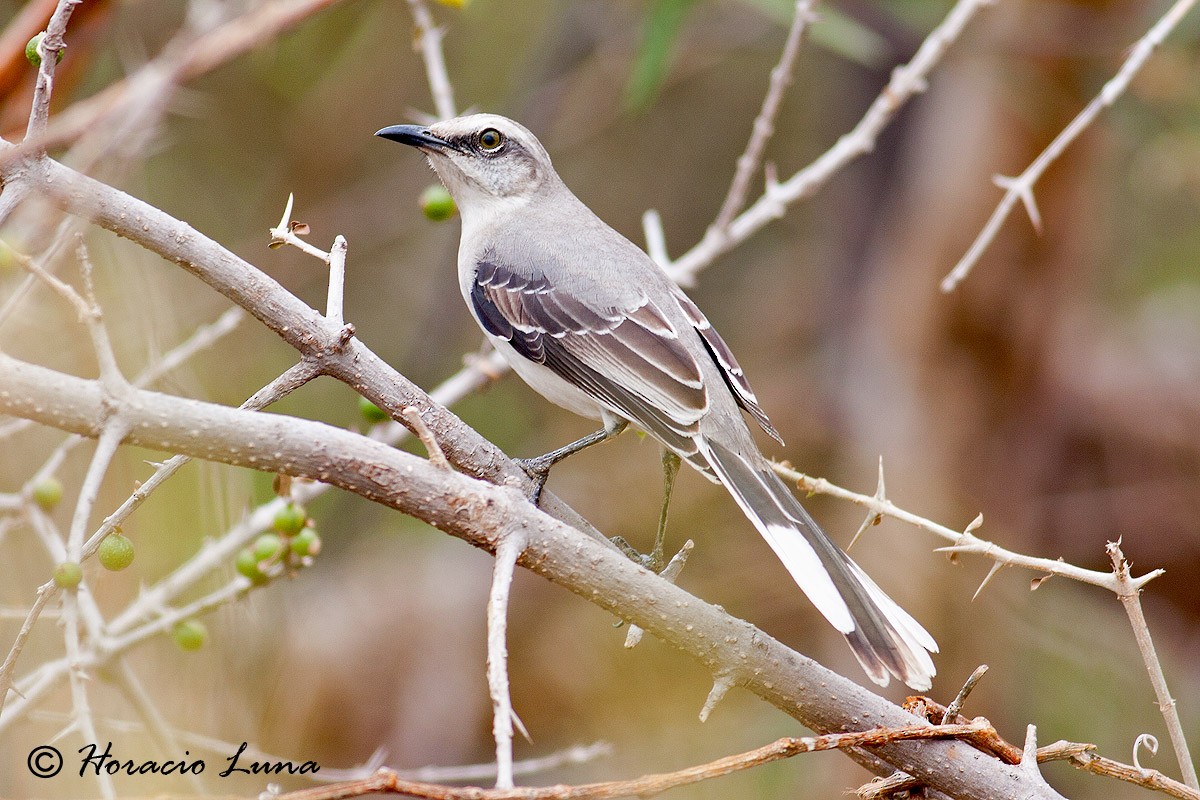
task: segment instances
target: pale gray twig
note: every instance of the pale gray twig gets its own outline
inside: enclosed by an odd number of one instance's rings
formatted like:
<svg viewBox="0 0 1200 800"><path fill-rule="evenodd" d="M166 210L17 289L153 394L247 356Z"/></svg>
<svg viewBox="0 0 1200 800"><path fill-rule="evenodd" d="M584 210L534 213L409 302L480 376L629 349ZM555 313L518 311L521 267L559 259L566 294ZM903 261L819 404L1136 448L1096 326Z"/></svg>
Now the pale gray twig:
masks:
<svg viewBox="0 0 1200 800"><path fill-rule="evenodd" d="M487 608L487 680L493 708L493 734L496 750L496 789L511 789L514 785L513 758L513 729L516 718L511 699L507 663L507 644L506 637L509 597L516 564L524 549L523 537L517 529L504 530L497 539L492 583Z"/></svg>
<svg viewBox="0 0 1200 800"><path fill-rule="evenodd" d="M1121 550L1119 542L1109 542L1106 549L1113 566L1113 574L1118 586L1117 594L1129 618L1136 642L1143 659L1163 717L1179 764L1184 783L1194 790L1200 791L1200 787L1176 704L1170 693L1140 602L1140 586L1131 578L1129 564Z"/></svg>
<svg viewBox="0 0 1200 800"><path fill-rule="evenodd" d="M425 65L429 84L437 115L441 119L449 119L457 116L452 85L448 76L442 46L445 31L435 24L431 13L424 0L408 0L417 33L415 45L421 54Z"/></svg>
<svg viewBox="0 0 1200 800"><path fill-rule="evenodd" d="M752 177L761 163L764 150L775 130L775 121L785 92L791 81L805 32L816 17L813 11L815 0L796 0L792 22L778 63L771 72L768 90L764 98L760 112L753 122L752 133L745 150L736 163L736 172L713 225L720 230L726 229L734 217L744 206Z"/></svg>
<svg viewBox="0 0 1200 800"><path fill-rule="evenodd" d="M1006 193L966 253L943 280L940 287L942 292L951 292L966 277L992 241L1018 201L1022 202L1035 226L1040 229L1040 219L1033 193L1033 187L1045 171L1094 121L1104 109L1112 105L1123 95L1131 81L1155 50L1195 4L1197 0L1177 0L1144 36L1135 43L1117 73L1102 88L1099 94L1072 120L1018 177L995 176L995 181Z"/></svg>
<svg viewBox="0 0 1200 800"><path fill-rule="evenodd" d="M898 507L890 500L853 492L835 485L823 478L813 478L784 465L775 464L774 469L784 478L795 481L805 490L844 499L869 509L875 513L901 520L934 534L951 543L940 552L981 555L1005 566L1017 566L1037 572L1065 577L1104 588L1115 593L1120 591L1119 583L1112 573L1085 569L1062 561L1019 554L977 537L971 532L977 525L973 523L967 530L957 531ZM1160 568L1130 579L1132 585L1139 588L1164 573Z"/></svg>
<svg viewBox="0 0 1200 800"><path fill-rule="evenodd" d="M978 11L996 0L958 0L944 19L927 37L909 62L895 69L888 83L853 129L838 140L836 144L813 162L784 181L769 181L765 192L723 230L710 228L701 241L669 265L667 272L681 285L690 285L699 271L773 220L783 215L790 204L812 194L847 164L872 150L879 135L906 102L926 89L926 78Z"/></svg>
<svg viewBox="0 0 1200 800"><path fill-rule="evenodd" d="M65 47L64 37L69 20L75 8L83 0L59 0L37 49L41 62L39 66L25 137L26 141L34 139L43 132L47 124L50 100L53 90L54 75L59 56Z"/></svg>

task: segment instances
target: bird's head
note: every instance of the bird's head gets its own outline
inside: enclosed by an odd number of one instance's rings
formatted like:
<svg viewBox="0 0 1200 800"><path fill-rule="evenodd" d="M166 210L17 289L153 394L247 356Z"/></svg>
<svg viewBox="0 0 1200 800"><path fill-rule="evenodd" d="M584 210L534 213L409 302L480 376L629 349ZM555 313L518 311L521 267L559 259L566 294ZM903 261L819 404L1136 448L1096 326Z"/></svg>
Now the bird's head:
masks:
<svg viewBox="0 0 1200 800"><path fill-rule="evenodd" d="M546 150L531 132L511 119L491 114L475 114L438 122L430 126L398 125L384 128L375 135L415 147L424 154L464 213L469 213L476 204L486 205L497 200L529 198L560 183Z"/></svg>

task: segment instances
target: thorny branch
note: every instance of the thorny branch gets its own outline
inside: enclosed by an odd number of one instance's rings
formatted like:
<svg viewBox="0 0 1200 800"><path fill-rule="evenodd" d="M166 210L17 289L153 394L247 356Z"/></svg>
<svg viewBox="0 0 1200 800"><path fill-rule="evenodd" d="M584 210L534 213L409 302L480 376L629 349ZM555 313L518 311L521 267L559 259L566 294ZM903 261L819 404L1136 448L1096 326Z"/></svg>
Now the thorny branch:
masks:
<svg viewBox="0 0 1200 800"><path fill-rule="evenodd" d="M300 477L317 478L418 517L439 528L492 551L498 530L521 530L523 550L518 562L696 657L711 670L729 670L732 683L751 690L816 731L848 731L868 726L897 727L912 723L908 714L867 690L788 649L759 630L698 599L628 560L623 554L540 512L517 489L483 482L349 432L300 418L261 414L132 389L119 410L131 421L129 443ZM985 797L996 785L1014 786L1033 799L1058 796L962 743L938 741L919 746L900 741L851 755L878 771L884 762L895 763L943 792L964 797ZM94 435L103 400L97 383L59 374L0 354L0 378L11 391L0 394L0 412L25 416L74 432ZM199 600L146 624L134 634L116 638L113 647L128 646L204 609ZM37 701L64 668L36 673L15 705ZM941 769L948 757L963 766L962 772ZM373 464L369 476L359 468L365 463Z"/></svg>
<svg viewBox="0 0 1200 800"><path fill-rule="evenodd" d="M1153 53L1195 4L1197 0L1176 0L1163 17L1129 50L1129 54L1114 77L1105 84L1098 95L1072 120L1017 178L996 175L995 181L1006 193L968 250L941 283L941 292L951 292L963 281L994 239L1018 201L1023 204L1035 227L1040 232L1040 219L1033 193L1034 186L1049 166L1091 125L1104 109L1114 104L1124 93L1132 80Z"/></svg>
<svg viewBox="0 0 1200 800"><path fill-rule="evenodd" d="M804 491L836 497L864 507L876 514L898 519L934 534L950 543L939 551L954 554L976 554L992 560L997 567L1015 566L1050 575L1056 575L1107 589L1115 593L1121 592L1119 582L1113 573L1086 569L1058 560L1030 556L1014 552L977 537L972 533L982 522L982 515L960 532L900 508L885 497L857 493L840 487L823 478L814 478L797 471L786 464L774 464L776 472L786 479L794 481ZM1137 577L1130 577L1131 584L1138 589L1163 573L1162 569L1156 569ZM995 573L989 573L985 582Z"/></svg>
<svg viewBox="0 0 1200 800"><path fill-rule="evenodd" d="M1192 760L1175 701L1170 694L1161 664L1158 658L1140 602L1140 588L1131 577L1129 564L1121 550L1119 543L1110 542L1106 548L1113 566L1113 574L1119 587L1118 596L1128 616L1171 740L1185 783L1194 790L1200 791L1195 765Z"/></svg>
<svg viewBox="0 0 1200 800"><path fill-rule="evenodd" d="M652 797L674 788L712 779L800 754L836 749L869 748L900 741L957 738L968 741L984 730L984 725L972 723L963 725L931 726L926 724L808 737L788 737L759 748L674 772L648 775L629 780L567 786L482 789L477 787L458 787L405 780L391 770L382 770L365 780L283 794L279 800L340 800L372 794L393 793L430 800L611 800L629 797Z"/></svg>
<svg viewBox="0 0 1200 800"><path fill-rule="evenodd" d="M977 12L996 0L959 0L942 21L927 37L909 62L895 69L888 83L853 129L838 140L836 144L809 165L782 182L769 180L765 191L751 206L737 216L724 228L711 227L702 240L665 268L680 285L692 285L697 274L723 254L786 212L789 205L812 194L849 163L871 151L879 135L906 102L926 90L926 78Z"/></svg>

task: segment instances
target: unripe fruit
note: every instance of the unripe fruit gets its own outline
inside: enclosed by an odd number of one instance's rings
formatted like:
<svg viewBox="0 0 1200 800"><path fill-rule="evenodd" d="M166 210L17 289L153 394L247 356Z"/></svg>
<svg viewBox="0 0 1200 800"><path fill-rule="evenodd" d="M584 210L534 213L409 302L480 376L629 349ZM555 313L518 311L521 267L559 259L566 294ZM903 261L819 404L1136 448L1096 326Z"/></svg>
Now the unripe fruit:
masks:
<svg viewBox="0 0 1200 800"><path fill-rule="evenodd" d="M360 413L365 420L371 424L376 424L390 420L388 413L366 398L360 396L358 399L358 405Z"/></svg>
<svg viewBox="0 0 1200 800"><path fill-rule="evenodd" d="M25 55L30 64L35 67L39 67L41 63L41 56L38 51L38 47L46 32L43 31L38 33L30 39L25 48ZM61 62L63 57L63 50L58 50L56 58L56 64Z"/></svg>
<svg viewBox="0 0 1200 800"><path fill-rule="evenodd" d="M455 203L449 192L441 184L432 184L423 191L420 197L420 205L425 216L429 219L435 221L444 221L453 216L457 210Z"/></svg>
<svg viewBox="0 0 1200 800"><path fill-rule="evenodd" d="M54 580L57 586L64 589L73 589L78 586L82 578L82 571L81 566L78 562L70 561L59 563L54 572Z"/></svg>
<svg viewBox="0 0 1200 800"><path fill-rule="evenodd" d="M307 515L303 506L289 502L285 507L279 510L274 517L273 526L279 533L289 536L293 535L303 528L307 520Z"/></svg>
<svg viewBox="0 0 1200 800"><path fill-rule="evenodd" d="M250 548L244 548L238 553L235 563L235 567L238 573L256 583L266 583L267 577L261 570L259 566L259 560Z"/></svg>
<svg viewBox="0 0 1200 800"><path fill-rule="evenodd" d="M311 528L305 528L296 535L291 541L290 546L293 554L300 557L315 556L320 552L321 546L321 541L315 530Z"/></svg>
<svg viewBox="0 0 1200 800"><path fill-rule="evenodd" d="M62 499L64 488L61 482L55 476L47 476L41 480L33 487L32 496L35 502L45 511L51 511Z"/></svg>
<svg viewBox="0 0 1200 800"><path fill-rule="evenodd" d="M190 619L176 625L173 631L173 637L176 644L184 651L194 651L200 649L205 643L207 639L207 628L200 620Z"/></svg>
<svg viewBox="0 0 1200 800"><path fill-rule="evenodd" d="M282 549L283 545L282 539L278 535L271 533L266 533L257 538L252 548L254 557L261 563L272 559L278 555Z"/></svg>
<svg viewBox="0 0 1200 800"><path fill-rule="evenodd" d="M119 571L125 569L133 562L135 555L133 541L119 533L111 533L100 543L97 553L99 561L104 568L113 571Z"/></svg>

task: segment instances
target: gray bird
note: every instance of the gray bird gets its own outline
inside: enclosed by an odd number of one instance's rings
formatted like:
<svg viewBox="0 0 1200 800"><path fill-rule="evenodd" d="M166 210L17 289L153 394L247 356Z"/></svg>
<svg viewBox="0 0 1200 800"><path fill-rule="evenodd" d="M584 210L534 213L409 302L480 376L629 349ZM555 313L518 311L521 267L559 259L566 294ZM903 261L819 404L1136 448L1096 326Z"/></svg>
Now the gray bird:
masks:
<svg viewBox="0 0 1200 800"><path fill-rule="evenodd" d="M846 639L871 680L886 686L892 673L915 690L929 690L935 668L929 653L938 651L933 638L825 535L762 456L741 413L746 411L766 433L782 443L730 350L704 315L662 269L638 247L602 221L571 192L556 173L546 150L530 131L506 117L478 113L425 126L399 125L381 129L376 135L418 148L426 157L458 205L462 221L458 266L461 291L472 314L495 346L527 383L552 402L583 416L603 421L604 430L580 443L602 439L633 423L715 482L724 485L815 606Z"/></svg>

